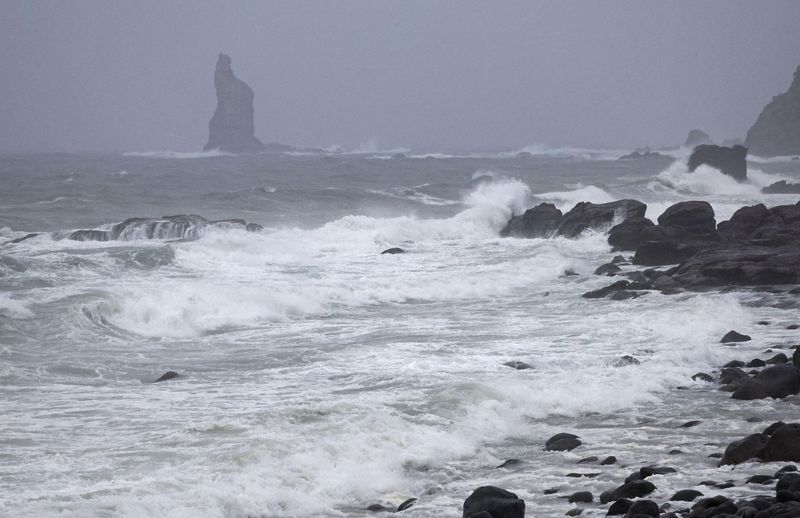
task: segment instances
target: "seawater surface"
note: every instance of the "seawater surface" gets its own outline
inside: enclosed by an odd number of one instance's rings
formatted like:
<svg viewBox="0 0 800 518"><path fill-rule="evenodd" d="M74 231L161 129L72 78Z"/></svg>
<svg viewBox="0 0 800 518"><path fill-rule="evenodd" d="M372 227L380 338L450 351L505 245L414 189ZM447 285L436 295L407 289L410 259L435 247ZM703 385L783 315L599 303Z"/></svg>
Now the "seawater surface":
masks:
<svg viewBox="0 0 800 518"><path fill-rule="evenodd" d="M751 162L748 182L740 184L707 167L688 174L682 160L616 161L613 154L580 150L545 151L535 148L519 154L305 153L250 155L163 153L4 156L0 160L0 512L5 516L243 517L248 516L368 516L368 504L396 505L412 496L419 500L402 514L413 517L458 516L465 497L480 484L502 486L527 500L529 516L560 516L573 505L543 489L603 491L618 486L627 473L647 463L674 466L679 473L652 477L657 501L708 478L744 480L758 467L718 468L707 455L766 425L746 423L745 417L790 420L797 407L782 401L738 402L690 375L795 343L796 303L781 294L758 292L649 294L633 301L588 300L579 296L610 281L591 272L613 256L601 229L576 239L502 239L498 233L512 214L545 200L566 211L578 202L634 198L646 202L651 220L677 200L706 199L722 221L741 205L795 203L793 196L760 194L760 187L781 179L800 180L800 165L789 160ZM206 227L199 235L97 242L65 239L75 229L106 228L129 217L156 217L194 213L210 220L236 218L263 225L263 231ZM578 433L585 444L572 452L542 452L543 441L561 430ZM734 349L719 346L719 337L732 328L748 333L755 339ZM575 464L588 455L617 455L619 466ZM744 495L753 490L739 486L706 494ZM182 376L164 383L151 383L168 369ZM534 369L515 371L502 363L523 360ZM588 505L583 516L605 516L600 505ZM380 255L389 247L403 247L405 255ZM678 426L692 418L704 421L690 430ZM511 457L523 461L510 468L495 468ZM623 355L635 356L641 364L625 365ZM595 477L567 478L568 473L600 474Z"/></svg>

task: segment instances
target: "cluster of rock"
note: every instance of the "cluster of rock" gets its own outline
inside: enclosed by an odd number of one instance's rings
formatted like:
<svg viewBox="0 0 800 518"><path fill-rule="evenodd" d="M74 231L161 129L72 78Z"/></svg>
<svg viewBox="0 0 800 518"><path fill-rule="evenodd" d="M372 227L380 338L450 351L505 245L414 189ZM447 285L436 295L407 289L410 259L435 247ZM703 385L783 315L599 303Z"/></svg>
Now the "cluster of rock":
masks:
<svg viewBox="0 0 800 518"><path fill-rule="evenodd" d="M617 160L640 160L663 159L670 159L674 160L674 157L667 155L654 151L647 149L641 150L636 150L632 152L625 155L620 156Z"/></svg>
<svg viewBox="0 0 800 518"><path fill-rule="evenodd" d="M264 229L261 225L238 219L220 220L210 221L198 215L176 215L157 218L130 218L114 225L108 229L83 229L70 232L66 237L71 240L84 241L128 241L144 239L197 239L206 228L228 229L236 229L254 232Z"/></svg>
<svg viewBox="0 0 800 518"><path fill-rule="evenodd" d="M646 205L636 200L621 200L603 204L596 204L589 202L581 202L564 214L551 203L543 203L527 211L521 215L512 217L506 226L501 232L501 236L508 237L543 238L561 236L571 238L577 237L586 230L593 229L608 229L615 223L632 219L643 218L646 211Z"/></svg>
<svg viewBox="0 0 800 518"><path fill-rule="evenodd" d="M746 180L747 176L747 171L746 158L748 150L745 146L735 145L731 147L719 146L711 144L702 144L695 147L688 160L688 168L692 173L701 165L707 165L717 169L724 174L730 176L740 182Z"/></svg>

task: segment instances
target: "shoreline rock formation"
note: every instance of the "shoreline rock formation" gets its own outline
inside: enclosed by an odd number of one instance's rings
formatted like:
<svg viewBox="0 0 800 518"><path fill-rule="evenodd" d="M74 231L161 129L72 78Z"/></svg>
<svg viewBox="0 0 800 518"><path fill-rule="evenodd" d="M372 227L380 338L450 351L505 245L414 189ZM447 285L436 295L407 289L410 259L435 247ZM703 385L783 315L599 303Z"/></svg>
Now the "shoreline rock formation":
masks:
<svg viewBox="0 0 800 518"><path fill-rule="evenodd" d="M254 96L253 90L243 81L237 78L232 71L230 56L220 53L216 65L214 78L217 100L217 105L214 113L209 123L209 139L203 150L207 151L215 149L233 153L252 152L261 150L265 147L254 134L254 110L253 106Z"/></svg>
<svg viewBox="0 0 800 518"><path fill-rule="evenodd" d="M752 153L761 156L772 156L795 155L800 154L800 65L794 73L793 80L788 90L784 93L776 96L765 106L755 122L748 132L744 144L750 149Z"/></svg>

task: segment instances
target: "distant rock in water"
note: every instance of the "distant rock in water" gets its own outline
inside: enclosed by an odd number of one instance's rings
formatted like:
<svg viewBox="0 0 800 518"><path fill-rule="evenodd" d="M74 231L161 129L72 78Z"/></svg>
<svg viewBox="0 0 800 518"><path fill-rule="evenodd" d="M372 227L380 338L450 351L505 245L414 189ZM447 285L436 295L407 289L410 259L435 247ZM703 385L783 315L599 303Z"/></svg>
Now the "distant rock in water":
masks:
<svg viewBox="0 0 800 518"><path fill-rule="evenodd" d="M700 145L695 147L688 161L688 169L693 172L698 167L705 164L717 169L724 174L732 177L738 181L744 181L747 177L747 170L746 159L748 148L741 146L726 147L711 145Z"/></svg>
<svg viewBox="0 0 800 518"><path fill-rule="evenodd" d="M674 159L673 157L656 152L648 149L642 150L636 150L628 154L619 157L618 160L637 160L660 159L665 158Z"/></svg>
<svg viewBox="0 0 800 518"><path fill-rule="evenodd" d="M689 133L684 143L684 147L693 148L699 145L706 144L715 144L711 138L708 134L701 130L697 129L692 129Z"/></svg>
<svg viewBox="0 0 800 518"><path fill-rule="evenodd" d="M170 380L176 378L180 376L177 372L172 371L168 371L153 382L156 383Z"/></svg>
<svg viewBox="0 0 800 518"><path fill-rule="evenodd" d="M761 192L765 194L800 194L800 183L790 183L784 180L781 180L770 185L762 188Z"/></svg>
<svg viewBox="0 0 800 518"><path fill-rule="evenodd" d="M401 248L397 247L393 247L382 251L380 255L388 254L392 255L405 253L405 250Z"/></svg>
<svg viewBox="0 0 800 518"><path fill-rule="evenodd" d="M764 108L753 125L749 130L744 144L749 147L752 153L761 156L776 156L800 154L800 65L794 73L794 78L787 92L776 96Z"/></svg>
<svg viewBox="0 0 800 518"><path fill-rule="evenodd" d="M254 111L253 106L254 94L251 88L244 82L235 76L231 67L231 59L228 55L220 53L218 57L214 77L217 99L217 107L209 123L209 139L203 150L221 149L221 151L237 153L258 151L264 148L263 144L254 136Z"/></svg>
<svg viewBox="0 0 800 518"><path fill-rule="evenodd" d="M69 239L79 241L132 241L146 239L197 239L204 230L209 227L225 230L237 229L255 232L264 229L261 225L237 219L210 221L198 215L177 215L158 218L130 218L114 225L109 229L103 229L75 230L65 236ZM57 233L53 237L65 237Z"/></svg>

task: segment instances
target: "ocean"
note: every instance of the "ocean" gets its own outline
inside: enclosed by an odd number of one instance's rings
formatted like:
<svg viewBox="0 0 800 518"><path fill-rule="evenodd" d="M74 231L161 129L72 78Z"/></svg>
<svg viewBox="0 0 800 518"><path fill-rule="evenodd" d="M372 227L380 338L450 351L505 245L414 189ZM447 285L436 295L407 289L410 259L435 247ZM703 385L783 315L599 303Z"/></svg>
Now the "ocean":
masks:
<svg viewBox="0 0 800 518"><path fill-rule="evenodd" d="M773 421L796 418L797 405L787 400L734 401L712 383L691 380L694 373L713 371L732 359L760 357L798 343L798 299L760 289L646 295L633 300L584 299L581 294L612 282L592 272L614 256L601 228L575 239L522 239L498 237L510 216L545 200L566 211L579 201L606 202L629 197L645 202L651 220L677 201L701 199L712 203L719 223L743 205L796 203L797 195L763 195L759 188L779 180L800 181L800 161L750 158L747 183L739 183L704 165L692 174L685 169L686 150L673 150L678 159L618 160L621 150L552 149L536 146L506 153L419 153L407 150L312 151L234 156L216 152L6 155L0 159L0 515L12 517L173 517L372 516L369 504L393 508L411 497L418 500L401 515L412 517L460 516L464 499L479 485L497 485L526 500L528 517L560 516L573 507L563 496L583 489L595 494L616 487L629 472L652 463L678 471L650 477L662 502L679 489L700 488L705 495L751 496L760 489L743 481L764 469L755 464L718 468L711 454ZM156 218L197 214L188 224L161 223L155 236L138 227L105 242L68 239L75 230L106 229L129 218ZM576 433L584 444L570 452L543 452L544 441L557 432ZM754 338L734 348L721 346L719 338L733 328ZM697 484L706 479L735 481L735 487L720 490ZM577 463L581 458L617 456L618 464ZM594 501L581 516L605 516L605 507ZM204 222L233 219L261 225L209 224ZM533 368L515 371L504 362L523 361ZM181 375L168 381L152 383L168 370ZM391 247L402 247L404 254L380 254Z"/></svg>

